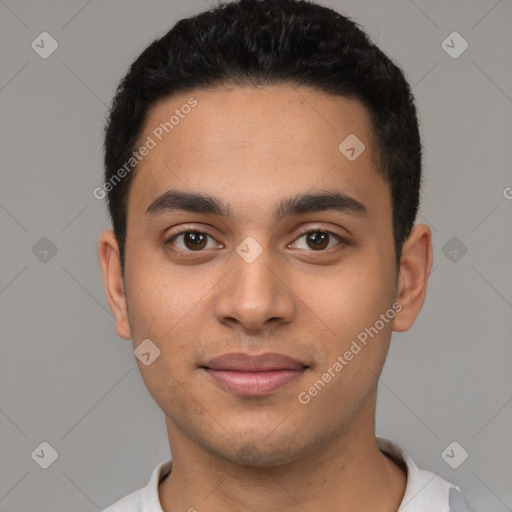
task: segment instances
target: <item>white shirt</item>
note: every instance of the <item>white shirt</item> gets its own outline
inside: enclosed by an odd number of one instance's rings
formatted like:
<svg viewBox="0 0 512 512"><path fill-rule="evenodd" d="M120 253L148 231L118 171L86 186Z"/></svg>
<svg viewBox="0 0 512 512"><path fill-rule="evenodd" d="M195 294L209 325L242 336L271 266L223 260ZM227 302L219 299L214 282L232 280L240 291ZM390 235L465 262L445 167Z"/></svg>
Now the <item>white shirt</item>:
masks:
<svg viewBox="0 0 512 512"><path fill-rule="evenodd" d="M410 456L395 443L389 440L377 437L377 445L379 449L399 461L403 461L407 470L407 482L405 492L399 508L397 512L472 512L460 491L459 487L428 471L419 469ZM155 468L147 485L131 493L102 511L104 512L163 512L159 499L158 490L158 484L171 472L172 459L170 458L161 463Z"/></svg>

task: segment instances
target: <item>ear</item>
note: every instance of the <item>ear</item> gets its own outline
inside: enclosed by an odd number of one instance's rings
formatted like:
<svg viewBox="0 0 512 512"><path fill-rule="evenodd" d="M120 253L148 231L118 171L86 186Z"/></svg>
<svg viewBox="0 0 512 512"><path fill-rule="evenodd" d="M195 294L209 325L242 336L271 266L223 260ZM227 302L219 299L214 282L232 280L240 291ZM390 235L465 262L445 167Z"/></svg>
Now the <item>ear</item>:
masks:
<svg viewBox="0 0 512 512"><path fill-rule="evenodd" d="M127 340L132 338L128 320L127 303L125 293L123 277L120 260L118 243L115 234L110 230L104 230L99 237L98 250L98 255L102 271L105 290L108 302L111 310L114 315L116 323L116 331L119 336Z"/></svg>
<svg viewBox="0 0 512 512"><path fill-rule="evenodd" d="M396 315L393 326L394 331L402 332L411 328L424 303L426 295L428 280L431 270L433 257L432 250L432 236L430 228L424 224L418 224L413 226L411 233L405 242L402 249L397 291L397 302L401 304L402 308Z"/></svg>

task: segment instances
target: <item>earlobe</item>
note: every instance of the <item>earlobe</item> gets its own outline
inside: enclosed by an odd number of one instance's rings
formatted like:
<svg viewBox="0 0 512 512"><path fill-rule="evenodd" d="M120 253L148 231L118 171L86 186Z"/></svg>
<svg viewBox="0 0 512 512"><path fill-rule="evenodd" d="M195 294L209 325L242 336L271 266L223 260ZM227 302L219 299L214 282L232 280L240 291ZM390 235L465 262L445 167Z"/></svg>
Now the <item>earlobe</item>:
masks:
<svg viewBox="0 0 512 512"><path fill-rule="evenodd" d="M129 324L123 277L120 261L118 243L115 234L110 230L105 230L100 234L98 245L98 255L101 267L106 295L111 310L115 318L116 324L116 331L119 336L128 340L132 338Z"/></svg>
<svg viewBox="0 0 512 512"><path fill-rule="evenodd" d="M429 276L431 271L432 263L432 236L430 228L424 224L418 224L412 227L411 233L403 245L398 279L397 300L402 306L394 321L393 330L398 332L405 331L411 328L423 305L425 300Z"/></svg>

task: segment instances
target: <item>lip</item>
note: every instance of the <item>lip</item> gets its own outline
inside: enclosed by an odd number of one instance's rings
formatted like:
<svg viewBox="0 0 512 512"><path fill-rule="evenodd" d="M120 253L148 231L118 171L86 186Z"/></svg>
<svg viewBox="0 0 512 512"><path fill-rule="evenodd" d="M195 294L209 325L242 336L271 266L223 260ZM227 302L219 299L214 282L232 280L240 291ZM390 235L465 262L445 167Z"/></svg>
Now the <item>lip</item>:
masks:
<svg viewBox="0 0 512 512"><path fill-rule="evenodd" d="M241 353L228 353L210 360L201 366L221 388L235 394L243 396L264 396L282 387L301 376L308 368L310 367L292 358L278 353L268 353L257 355L249 355Z"/></svg>

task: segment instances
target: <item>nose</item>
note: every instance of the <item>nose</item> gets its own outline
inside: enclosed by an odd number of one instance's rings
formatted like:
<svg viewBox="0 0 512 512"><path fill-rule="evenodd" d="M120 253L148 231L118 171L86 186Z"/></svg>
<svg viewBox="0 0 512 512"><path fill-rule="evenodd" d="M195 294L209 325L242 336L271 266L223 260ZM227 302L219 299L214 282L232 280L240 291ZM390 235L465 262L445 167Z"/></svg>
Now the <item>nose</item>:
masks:
<svg viewBox="0 0 512 512"><path fill-rule="evenodd" d="M291 322L296 312L296 298L290 286L286 281L286 273L271 257L269 250L264 249L262 253L252 262L247 261L236 253L231 258L233 266L227 276L219 284L214 303L215 316L220 323L252 331L259 331Z"/></svg>

